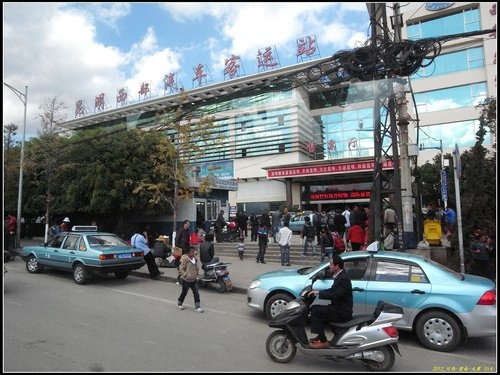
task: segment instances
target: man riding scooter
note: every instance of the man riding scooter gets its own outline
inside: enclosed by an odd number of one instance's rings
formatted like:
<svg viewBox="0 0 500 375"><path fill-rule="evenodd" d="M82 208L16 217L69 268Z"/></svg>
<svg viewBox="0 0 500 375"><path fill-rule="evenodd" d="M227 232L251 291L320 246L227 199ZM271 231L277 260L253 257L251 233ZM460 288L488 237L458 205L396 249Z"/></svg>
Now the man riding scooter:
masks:
<svg viewBox="0 0 500 375"><path fill-rule="evenodd" d="M309 296L316 295L321 299L329 299L332 303L328 305L313 305L311 308L311 332L317 334L318 336L310 340L309 347L317 349L329 348L330 345L326 337L324 330L324 323L329 322L338 322L336 323L346 322L352 319L353 309L353 303L352 286L350 278L344 268L344 261L338 255L334 255L330 262L330 269L333 274L333 284L331 288L320 291L314 289L308 293Z"/></svg>

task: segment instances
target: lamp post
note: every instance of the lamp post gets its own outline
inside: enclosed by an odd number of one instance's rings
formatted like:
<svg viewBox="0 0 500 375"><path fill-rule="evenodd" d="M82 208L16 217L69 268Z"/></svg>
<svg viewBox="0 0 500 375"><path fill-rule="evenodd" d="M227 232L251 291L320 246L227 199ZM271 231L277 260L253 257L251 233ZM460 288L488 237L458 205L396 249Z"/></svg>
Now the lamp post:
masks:
<svg viewBox="0 0 500 375"><path fill-rule="evenodd" d="M28 95L28 86L25 86L25 92L24 94L12 86L4 82L4 85L13 91L18 97L24 105L24 115L23 128L21 148L20 159L19 183L18 194L17 218L16 237L16 246L19 247L20 245L21 219L22 200L23 180L24 149L26 128L27 103Z"/></svg>

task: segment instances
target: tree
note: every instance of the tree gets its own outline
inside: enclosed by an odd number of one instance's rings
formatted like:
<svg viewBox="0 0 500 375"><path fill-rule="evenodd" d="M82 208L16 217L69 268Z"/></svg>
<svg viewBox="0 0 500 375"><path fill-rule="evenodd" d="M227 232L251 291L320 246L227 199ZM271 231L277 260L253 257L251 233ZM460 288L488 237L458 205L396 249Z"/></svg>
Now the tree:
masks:
<svg viewBox="0 0 500 375"><path fill-rule="evenodd" d="M461 191L461 200L464 242L464 246L468 249L469 241L469 236L475 228L480 228L484 230L495 230L496 226L496 166L495 153L491 154L483 145L488 128L493 135L496 130L496 98L488 98L478 106L481 110L479 121L479 127L476 133L476 144L469 150L461 154L462 170L462 174L460 179Z"/></svg>
<svg viewBox="0 0 500 375"><path fill-rule="evenodd" d="M13 213L17 211L17 202L19 171L20 145L15 141L15 137L17 134L18 126L12 123L4 126L4 148L3 152L4 158L4 210Z"/></svg>
<svg viewBox="0 0 500 375"><path fill-rule="evenodd" d="M173 216L174 234L177 223L177 211L181 204L195 194L201 195L209 193L213 187L213 173L200 177L193 168L193 163L203 160L208 151L215 149L222 143L223 137L217 130L212 117L202 117L198 119L186 120L176 120L172 118L172 113L159 113L158 118L158 130L164 137L150 157L153 168L154 179L149 181L142 179L136 183L135 193L147 191L150 195L150 202L157 204L164 201L172 208ZM196 181L197 187L193 188L193 181Z"/></svg>
<svg viewBox="0 0 500 375"><path fill-rule="evenodd" d="M65 122L67 116L65 112L68 107L62 102L58 100L57 96L51 99L46 99L46 102L39 106L39 113L34 117L40 119L41 129L38 133L42 135L47 134L54 134L63 131L59 124Z"/></svg>

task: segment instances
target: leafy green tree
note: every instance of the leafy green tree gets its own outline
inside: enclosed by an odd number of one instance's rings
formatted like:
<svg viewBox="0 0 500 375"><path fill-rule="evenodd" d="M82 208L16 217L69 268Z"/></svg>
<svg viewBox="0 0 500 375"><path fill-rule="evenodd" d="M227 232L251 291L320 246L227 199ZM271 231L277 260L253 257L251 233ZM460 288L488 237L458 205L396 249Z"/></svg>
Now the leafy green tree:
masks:
<svg viewBox="0 0 500 375"><path fill-rule="evenodd" d="M4 177L3 181L4 191L4 211L14 213L17 211L18 188L19 172L20 148L19 143L14 140L17 134L18 126L12 123L4 126L4 147L3 151L4 163Z"/></svg>
<svg viewBox="0 0 500 375"><path fill-rule="evenodd" d="M479 228L485 230L495 230L496 226L496 154L489 151L483 146L488 129L493 135L496 130L496 98L488 98L478 106L481 110L479 121L479 127L476 133L476 143L470 150L463 152L461 156L462 172L460 179L461 195L461 205L464 239L464 248L468 248L469 244L470 236L474 229ZM452 240L452 244L455 245L456 235Z"/></svg>
<svg viewBox="0 0 500 375"><path fill-rule="evenodd" d="M150 198L149 202L155 204L166 203L172 210L173 214L174 232L177 220L177 210L184 201L196 194L201 195L209 193L213 187L213 173L201 178L193 168L193 163L203 159L207 152L216 148L221 144L223 138L217 131L212 117L204 117L194 120L173 120L171 114L158 114L158 132L162 135L162 139L155 150L150 155L150 160L153 170L153 179L149 180L143 179L131 182L135 186L134 193L141 193L147 192ZM196 181L197 187L193 188L193 181Z"/></svg>

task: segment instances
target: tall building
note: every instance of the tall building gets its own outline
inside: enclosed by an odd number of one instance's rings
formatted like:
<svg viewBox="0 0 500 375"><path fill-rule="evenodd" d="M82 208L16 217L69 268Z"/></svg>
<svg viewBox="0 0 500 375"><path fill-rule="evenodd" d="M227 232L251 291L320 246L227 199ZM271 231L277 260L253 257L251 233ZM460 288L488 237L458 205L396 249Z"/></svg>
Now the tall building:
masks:
<svg viewBox="0 0 500 375"><path fill-rule="evenodd" d="M206 115L213 116L219 133L224 135L225 142L210 149L205 158L197 161L195 167L202 176L209 167L217 166L219 183L210 196L197 196L177 216L195 221L198 215L214 221L220 208L233 217L238 209L259 214L266 210L274 210L285 204L303 209L328 210L354 204L369 206L374 177L374 99L385 96L378 83L351 75L337 62L348 60L328 57L270 70L176 93L103 112L77 118L64 124L66 128L103 127L154 129L157 110L177 111L179 106L195 108L180 119L184 121ZM489 96L496 96L496 39L486 34L467 37L457 37L437 44L436 57L423 62L430 62L408 77L404 85L410 119L408 130L408 149L419 165L441 152L450 153L457 145L462 151L474 145L479 113L475 106ZM496 25L496 3L406 3L400 9L402 38L409 41L490 29ZM379 116L387 122L390 118L387 108L383 107ZM394 166L389 160L381 166L390 173ZM168 221L172 213L165 213L163 217L150 220ZM497 141L488 133L487 143L490 147ZM385 81L385 86L393 84L392 78Z"/></svg>

